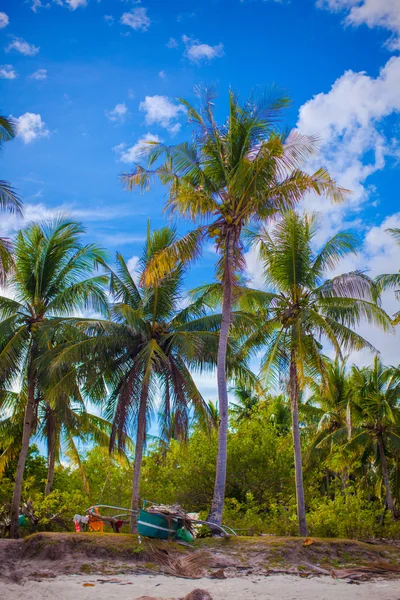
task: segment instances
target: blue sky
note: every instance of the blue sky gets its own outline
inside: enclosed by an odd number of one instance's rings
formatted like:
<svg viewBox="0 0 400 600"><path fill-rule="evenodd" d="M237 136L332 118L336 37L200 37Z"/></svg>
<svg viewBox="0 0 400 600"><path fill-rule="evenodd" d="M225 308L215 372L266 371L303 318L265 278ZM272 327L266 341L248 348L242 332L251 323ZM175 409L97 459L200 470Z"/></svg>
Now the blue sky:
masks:
<svg viewBox="0 0 400 600"><path fill-rule="evenodd" d="M0 110L18 119L19 135L2 153L2 177L15 184L26 204L25 220L47 218L62 211L84 221L90 238L105 246L112 257L117 249L133 264L140 250L148 217L156 228L167 221L162 212L165 191L158 187L144 195L123 190L117 176L138 156L139 141L152 136L170 143L188 138L190 131L175 98L194 100L193 86L215 82L220 93L216 108L221 121L226 115L227 91L231 88L245 98L252 89L278 83L294 100L286 115L286 125L321 136L321 153L317 163L327 165L339 182L354 193L342 207L334 207L310 197L304 208L321 210L321 242L339 229L354 228L362 239L360 256L342 267L367 269L373 276L383 270L396 271L400 263L398 250L384 230L389 226L400 226L398 183L399 174L400 48L400 0L303 0L281 1L199 0L195 1L65 0L3 0L0 10ZM367 331L389 362L400 361L399 339ZM211 278L215 254L208 251L189 276L188 285L199 284ZM9 234L24 222L2 214L0 232ZM248 270L253 283L262 284L255 255L248 253ZM389 313L398 310L393 296L384 299ZM212 380L203 385L214 389ZM179 222L181 232L187 226Z"/></svg>

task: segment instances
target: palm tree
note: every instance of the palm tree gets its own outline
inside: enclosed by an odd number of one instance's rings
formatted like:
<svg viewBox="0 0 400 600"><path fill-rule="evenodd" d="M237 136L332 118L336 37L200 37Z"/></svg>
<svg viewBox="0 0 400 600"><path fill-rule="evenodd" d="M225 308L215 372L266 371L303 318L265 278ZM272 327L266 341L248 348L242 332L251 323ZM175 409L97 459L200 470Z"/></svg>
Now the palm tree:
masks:
<svg viewBox="0 0 400 600"><path fill-rule="evenodd" d="M81 474L84 486L87 492L89 491L87 478L78 447L77 442L84 444L94 443L99 447L109 447L112 423L95 414L88 412L85 403L82 398L72 400L65 395L59 395L57 403L39 405L39 425L37 434L46 441L48 456L48 472L45 490L45 496L51 492L54 478L55 464L59 462L62 454L67 455L72 464L78 468Z"/></svg>
<svg viewBox="0 0 400 600"><path fill-rule="evenodd" d="M356 252L356 241L350 233L339 233L329 240L318 253L314 253L312 244L316 231L316 220L314 216L300 216L289 210L270 232L264 230L252 236L253 240L258 243L266 281L274 291L260 293L260 328L247 340L246 347L254 352L260 348L266 348L261 367L261 376L274 378L278 382L284 373L288 374L292 416L292 428L294 448L297 507L300 535L307 535L302 468L301 443L299 421L299 397L309 379L319 376L325 377L326 370L320 338L324 338L341 358L343 350L373 348L366 340L354 331L354 327L363 319L376 324L386 330L390 328L388 316L376 303L376 293L372 281L365 275L356 271L323 281L324 274L328 269L333 270L344 255Z"/></svg>
<svg viewBox="0 0 400 600"><path fill-rule="evenodd" d="M385 489L387 509L393 514L394 506L390 485L389 472L387 457L389 449L400 450L400 367L385 367L376 355L372 368L368 367L364 368L353 367L352 377L355 394L354 401L358 409L358 416L357 423L354 427L352 439L347 446L358 449L363 448L370 456L375 455L381 470Z"/></svg>
<svg viewBox="0 0 400 600"><path fill-rule="evenodd" d="M3 389L12 389L12 385L19 382L26 395L26 402L21 446L16 473L11 513L11 536L16 537L18 533L18 518L24 468L34 423L36 409L44 389L45 369L43 365L39 366L39 359L48 349L54 331L76 311L88 308L103 312L107 305L104 289L108 277L92 274L94 266L104 259L104 253L92 244L83 245L79 239L84 230L78 222L60 220L51 223L33 224L17 234L15 243L14 256L15 266L9 283L13 298L0 297L0 377Z"/></svg>
<svg viewBox="0 0 400 600"><path fill-rule="evenodd" d="M197 301L182 309L184 266L179 262L172 271L148 285L144 285L142 276L155 255L175 242L176 234L172 229L165 227L152 233L148 229L147 240L138 268L137 278L131 274L122 256L117 253L117 265L115 269L110 268L111 288L115 300L112 306L112 322L99 321L97 326L102 335L88 337L86 346L66 347L59 357L64 361L73 360L79 363L85 360L85 355L89 355L86 376L86 388L91 397L100 397L105 393L101 386L104 379L110 392L106 414L114 422L111 437L111 450L117 445L122 448L129 429L136 428L136 438L132 490L132 507L131 532L137 533L137 514L139 509L140 477L146 433L151 421L151 415L157 403L161 404L162 429L171 432L172 423L174 427L173 436L181 439L186 436L191 410L197 415L208 412L207 406L193 380L190 370L201 370L215 367L221 315L206 314L205 306ZM92 366L97 363L102 366L96 370Z"/></svg>
<svg viewBox="0 0 400 600"><path fill-rule="evenodd" d="M87 479L83 463L78 449L77 442L83 443L94 442L99 446L108 447L112 424L99 416L88 412L82 397L72 400L65 394L58 394L56 402L50 404L41 399L38 405L34 422L32 434L46 442L48 453L48 472L44 495L51 493L53 482L56 462L60 460L62 454L66 455L74 466L80 471L85 489L88 491ZM26 402L26 393L7 391L0 395L0 408L6 416L0 420L0 447L2 451L0 458L0 477L11 460L17 457L20 451Z"/></svg>
<svg viewBox="0 0 400 600"><path fill-rule="evenodd" d="M237 387L232 390L236 398L237 398L237 402L230 402L230 412L234 417L237 423L239 423L251 417L252 413L256 410L260 403L260 398L256 394L249 390L241 387Z"/></svg>
<svg viewBox="0 0 400 600"><path fill-rule="evenodd" d="M312 394L307 403L318 419L317 427L310 446L310 456L312 457L318 452L323 451L326 458L338 452L345 453L342 461L343 465L342 471L342 486L347 488L350 464L349 456L346 452L344 444L351 440L353 420L354 404L353 400L354 392L352 381L346 366L346 359L341 360L337 356L335 360L325 359L324 376L322 380L309 382Z"/></svg>
<svg viewBox="0 0 400 600"><path fill-rule="evenodd" d="M0 209L21 215L22 211L22 202L11 185L6 181L0 179ZM0 238L0 285L4 284L6 275L12 264L11 245L9 240L5 238ZM5 142L12 140L16 134L16 130L14 122L9 118L0 115L0 150Z"/></svg>
<svg viewBox="0 0 400 600"><path fill-rule="evenodd" d="M389 289L395 289L396 297L400 300L400 269L399 272L394 274L382 274L378 276L376 280L378 285L382 290ZM397 244L400 246L400 228L391 228L386 231L390 232L395 239ZM400 324L400 310L393 317L393 325L397 325Z"/></svg>
<svg viewBox="0 0 400 600"><path fill-rule="evenodd" d="M205 89L199 111L184 99L180 101L187 110L189 121L196 128L191 141L172 146L152 142L148 170L137 164L130 173L124 174L122 178L129 188L139 187L143 190L148 188L151 181L156 178L169 187L168 208L180 217L193 221L198 226L155 257L143 275L148 284L169 270L178 260L191 261L198 257L205 242L211 239L219 256L216 269L218 278L223 284L222 320L219 340L217 374L220 419L215 486L209 521L221 524L225 493L228 419L228 398L226 368L226 358L236 277L245 265L242 240L242 229L252 221L264 220L296 204L310 191L319 195L328 194L335 200L342 200L344 191L338 188L323 168L311 175L300 170L305 160L316 151L316 139L292 131L289 135L278 133L277 122L289 101L285 96L273 93L258 100L253 96L242 105L231 91L229 98L229 117L221 126L217 124L214 113L214 91ZM155 166L161 157L163 161L159 166Z"/></svg>

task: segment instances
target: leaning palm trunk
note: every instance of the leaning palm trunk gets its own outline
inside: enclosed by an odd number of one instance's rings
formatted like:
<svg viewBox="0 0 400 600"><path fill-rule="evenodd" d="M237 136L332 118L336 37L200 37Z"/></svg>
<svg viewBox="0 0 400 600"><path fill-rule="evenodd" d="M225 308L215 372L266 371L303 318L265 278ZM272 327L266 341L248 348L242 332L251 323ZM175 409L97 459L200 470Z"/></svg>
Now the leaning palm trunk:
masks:
<svg viewBox="0 0 400 600"><path fill-rule="evenodd" d="M20 508L22 489L23 476L29 448L30 439L32 434L34 415L35 394L36 380L35 373L31 364L29 369L28 378L28 385L27 402L25 411L21 450L18 461L16 472L14 489L11 508L11 517L10 538L17 538L19 534L18 520Z"/></svg>
<svg viewBox="0 0 400 600"><path fill-rule="evenodd" d="M148 389L148 383L143 383L141 394L139 409L136 441L132 485L132 501L131 506L132 512L130 524L130 532L134 534L138 534L139 495L140 491L140 483L141 469L143 454L143 450L146 427L146 417Z"/></svg>
<svg viewBox="0 0 400 600"><path fill-rule="evenodd" d="M226 373L226 362L228 342L232 308L233 286L233 271L234 239L231 234L227 239L227 253L224 272L224 290L222 312L222 317L219 340L217 359L217 377L219 408L218 451L216 466L216 474L212 504L208 520L221 526L225 495L227 460L228 407L228 395Z"/></svg>
<svg viewBox="0 0 400 600"><path fill-rule="evenodd" d="M48 468L47 479L45 489L45 494L46 496L50 494L52 489L54 479L55 465L55 445L56 447L54 436L55 438L55 433L52 427L51 428L48 435Z"/></svg>
<svg viewBox="0 0 400 600"><path fill-rule="evenodd" d="M303 481L302 459L301 450L298 404L299 400L299 392L297 370L294 354L292 350L290 369L290 388L292 419L292 430L294 449L295 477L298 521L300 535L304 536L308 535L308 531L306 521L305 505Z"/></svg>
<svg viewBox="0 0 400 600"><path fill-rule="evenodd" d="M378 444L381 463L383 478L385 487L386 495L386 501L387 509L393 514L394 507L393 506L393 500L390 488L390 484L389 479L387 462L382 435L380 433L378 436Z"/></svg>

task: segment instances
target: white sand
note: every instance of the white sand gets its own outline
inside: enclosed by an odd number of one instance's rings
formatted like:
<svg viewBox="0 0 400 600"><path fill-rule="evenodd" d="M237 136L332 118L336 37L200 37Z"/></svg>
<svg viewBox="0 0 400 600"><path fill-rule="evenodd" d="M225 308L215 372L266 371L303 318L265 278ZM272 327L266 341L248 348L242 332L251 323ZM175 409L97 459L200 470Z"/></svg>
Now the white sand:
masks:
<svg viewBox="0 0 400 600"><path fill-rule="evenodd" d="M197 587L208 590L214 600L394 600L400 600L400 580L377 581L352 585L342 580L334 580L328 577L319 577L308 579L283 575L275 575L268 577L251 577L221 580L212 580L208 579L194 580L179 579L171 577L142 575L123 575L114 577L119 583L100 583L99 579L113 579L112 577L91 575L87 576L79 575L75 576L63 576L52 580L32 581L25 580L22 585L0 582L0 600L135 600L144 594L164 599L181 598ZM94 587L84 587L83 583L95 583Z"/></svg>

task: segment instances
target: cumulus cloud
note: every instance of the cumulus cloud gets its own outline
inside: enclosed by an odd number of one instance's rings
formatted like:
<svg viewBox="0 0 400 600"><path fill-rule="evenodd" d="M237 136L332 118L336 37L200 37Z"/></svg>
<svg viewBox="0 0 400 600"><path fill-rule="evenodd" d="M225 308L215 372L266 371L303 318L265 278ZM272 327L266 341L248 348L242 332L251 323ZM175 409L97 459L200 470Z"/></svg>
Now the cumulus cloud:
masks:
<svg viewBox="0 0 400 600"><path fill-rule="evenodd" d="M148 142L159 142L161 141L159 137L150 133L147 133L138 140L133 146L129 147L124 143L118 145L113 148L113 151L116 152L120 161L126 163L134 163L139 161L144 158L151 148Z"/></svg>
<svg viewBox="0 0 400 600"><path fill-rule="evenodd" d="M380 27L386 29L392 33L387 43L388 47L393 50L400 50L400 4L398 0L317 0L317 6L334 12L344 12L346 15L345 20L345 24L355 26L366 24L369 28Z"/></svg>
<svg viewBox="0 0 400 600"><path fill-rule="evenodd" d="M86 7L87 5L87 0L65 0L66 5L67 5L70 10L75 10L80 7Z"/></svg>
<svg viewBox="0 0 400 600"><path fill-rule="evenodd" d="M111 15L104 15L104 20L110 25L112 25L114 22L114 17Z"/></svg>
<svg viewBox="0 0 400 600"><path fill-rule="evenodd" d="M130 27L136 31L147 31L151 23L150 19L147 14L147 8L141 7L130 10L132 11L123 13L121 17L121 23Z"/></svg>
<svg viewBox="0 0 400 600"><path fill-rule="evenodd" d="M8 15L4 12L0 12L0 29L2 29L6 27L9 23L9 19Z"/></svg>
<svg viewBox="0 0 400 600"><path fill-rule="evenodd" d="M158 76L162 79L166 79L167 76L165 71L163 70L161 70L158 75L160 75Z"/></svg>
<svg viewBox="0 0 400 600"><path fill-rule="evenodd" d="M15 37L11 43L6 47L5 51L8 52L14 50L26 56L33 56L38 53L40 48L34 45L29 43L22 38Z"/></svg>
<svg viewBox="0 0 400 600"><path fill-rule="evenodd" d="M189 37L183 34L182 39L185 45L185 56L192 62L198 64L202 62L206 62L224 56L223 44L221 43L214 46L204 43L202 43L198 40Z"/></svg>
<svg viewBox="0 0 400 600"><path fill-rule="evenodd" d="M36 114L27 112L16 119L17 129L17 135L22 138L25 144L30 143L36 139L43 137L49 137L50 133L42 119L40 114Z"/></svg>
<svg viewBox="0 0 400 600"><path fill-rule="evenodd" d="M121 103L116 105L113 109L108 111L106 109L105 114L108 119L113 122L123 122L128 112L128 111L127 107L125 103Z"/></svg>
<svg viewBox="0 0 400 600"><path fill-rule="evenodd" d="M9 80L17 78L17 73L13 67L12 65L7 64L5 65L0 65L0 78L3 79L9 79Z"/></svg>
<svg viewBox="0 0 400 600"><path fill-rule="evenodd" d="M398 154L398 146L396 141L387 139L384 132L385 118L400 111L400 57L392 57L381 70L376 79L363 72L348 71L335 81L329 92L317 94L300 108L297 126L302 133L319 135L320 141L320 151L313 167L325 165L338 183L352 192L347 201L342 205L334 205L309 196L304 206L310 210L324 211L327 215L321 235L330 235L341 228L350 214L350 209L357 211L361 204L370 199L373 189L368 184L368 177L384 168L387 156Z"/></svg>
<svg viewBox="0 0 400 600"><path fill-rule="evenodd" d="M45 69L38 69L38 70L31 74L29 77L32 79L40 81L47 79L47 70Z"/></svg>
<svg viewBox="0 0 400 600"><path fill-rule="evenodd" d="M173 103L167 96L154 95L156 96L146 96L144 101L139 104L139 109L145 113L145 121L147 125L157 124L165 128L173 134L180 130L180 123L177 121L181 115L186 113L186 109L181 105Z"/></svg>
<svg viewBox="0 0 400 600"><path fill-rule="evenodd" d="M365 236L360 251L357 256L347 257L342 263L341 271L346 272L356 269L366 270L367 274L372 277L385 273L395 273L399 271L400 261L399 247L387 229L392 228L400 228L400 213L396 213L386 217L380 224L370 226L365 229ZM394 334L388 334L366 323L362 323L357 329L381 354L382 359L385 364L400 364L400 330L398 326ZM388 290L382 294L382 306L391 317L400 310L400 304L393 291ZM360 366L368 365L371 361L371 353L367 351L351 353L349 360Z"/></svg>
<svg viewBox="0 0 400 600"><path fill-rule="evenodd" d="M400 264L400 251L393 238L386 232L387 228L400 227L400 212L387 217L383 222L373 225L369 222L364 222L359 208L365 202L375 202L375 190L369 186L368 177L384 167L388 157L398 158L398 144L385 136L386 119L400 112L400 57L392 57L375 78L364 72L347 71L335 81L328 92L317 94L300 108L297 126L300 131L307 134L317 134L320 138L320 152L313 165L306 165L311 169L325 164L338 183L354 192L343 205L334 205L320 198L308 197L300 208L320 212L320 228L314 242L318 247L338 231L353 228L365 235L358 256L347 257L339 264L336 274L359 269L366 271L372 277L384 272L398 272ZM381 352L383 361L388 364L400 363L400 352L399 335L389 335L363 323L357 330ZM259 287L265 287L262 275L262 266L258 260L256 249L252 249L246 254L247 274L252 285ZM383 296L383 306L390 316L400 309L393 292L385 292ZM371 354L367 351L350 355L350 361L360 365L371 363Z"/></svg>

